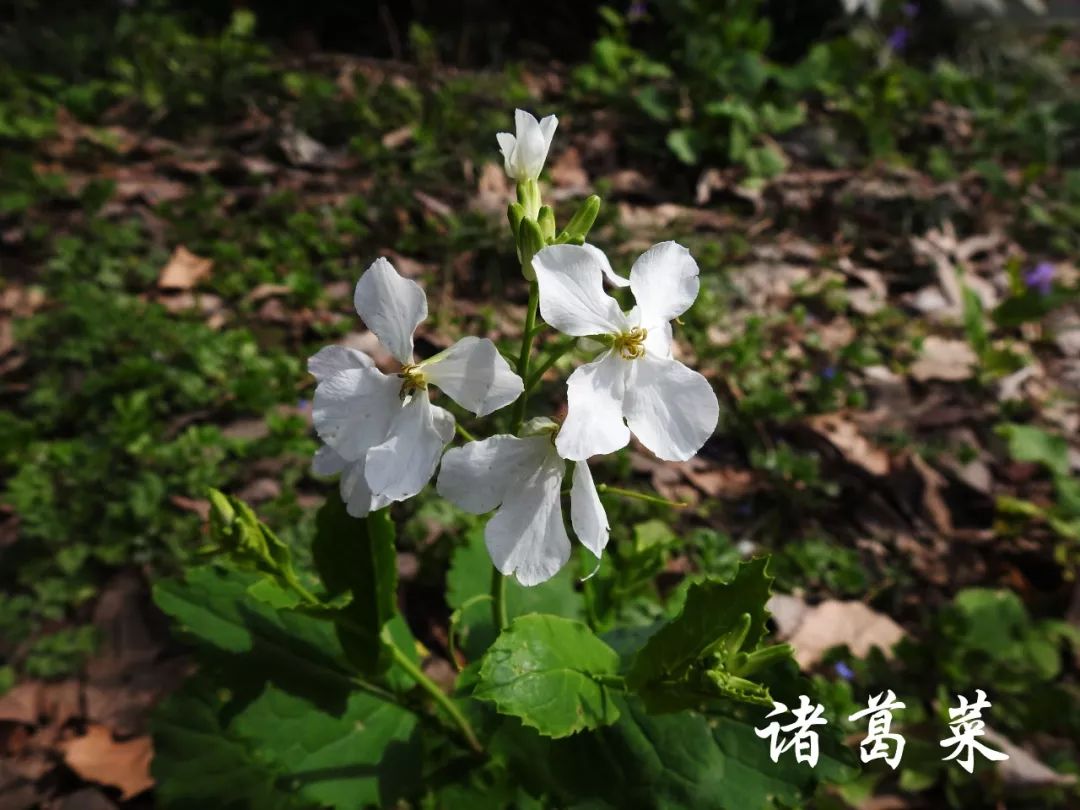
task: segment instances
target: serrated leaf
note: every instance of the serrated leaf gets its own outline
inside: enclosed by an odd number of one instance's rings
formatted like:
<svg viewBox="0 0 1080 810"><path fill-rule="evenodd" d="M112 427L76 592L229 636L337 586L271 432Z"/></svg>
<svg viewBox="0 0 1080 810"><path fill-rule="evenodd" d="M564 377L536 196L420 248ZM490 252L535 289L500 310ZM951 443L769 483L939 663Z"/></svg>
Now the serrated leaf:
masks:
<svg viewBox="0 0 1080 810"><path fill-rule="evenodd" d="M220 698L207 680L197 679L164 703L155 715L153 726L156 753L153 768L162 805L175 808L242 807L254 810L293 810L297 808L326 807L346 809L393 805L396 800L416 791L423 754L415 735L417 717L401 707L364 693L353 692L341 713L327 713L307 701L272 687L238 709Z"/></svg>
<svg viewBox="0 0 1080 810"><path fill-rule="evenodd" d="M378 511L361 520L349 516L339 496L334 493L319 511L316 520L316 534L312 547L314 562L330 599L349 594L348 604L324 614L334 621L337 635L351 662L364 674L375 675L385 671L390 666L390 657L380 639L381 628L395 615L397 575L394 527L387 510Z"/></svg>
<svg viewBox="0 0 1080 810"><path fill-rule="evenodd" d="M483 528L478 528L469 532L464 545L455 550L447 576L446 595L448 605L455 611L459 611L456 629L460 638L460 645L469 659L478 659L494 640L497 634L493 623L491 601L483 596L489 592L492 573L492 564L484 543ZM558 574L542 584L526 588L512 579L506 581L506 602L507 614L510 619L530 613L546 613L573 619L584 619L584 603L582 595L575 590L573 574L570 566L565 566Z"/></svg>
<svg viewBox="0 0 1080 810"><path fill-rule="evenodd" d="M321 711L306 701L270 687L234 718L229 726L230 731L246 740L262 761L272 764L281 775L286 790L316 805L343 809L374 806L387 807L416 787L420 777L421 750L413 734L417 723L416 716L397 705L361 692L352 692L343 713L337 716Z"/></svg>
<svg viewBox="0 0 1080 810"><path fill-rule="evenodd" d="M852 755L838 741L823 735L821 756L815 770L795 762L792 756L774 763L769 759L768 744L755 735L751 720L726 716L709 720L694 712L650 716L638 700L615 697L621 715L615 724L560 740L548 740L510 721L492 738L491 747L506 756L529 789L554 797L556 807L591 801L590 807L647 807L662 810L770 810L780 804L803 807L819 780L841 783L856 776Z"/></svg>
<svg viewBox="0 0 1080 810"><path fill-rule="evenodd" d="M154 599L159 608L174 619L177 627L189 640L199 646L203 663L233 681L232 688L251 695L258 694L268 682L333 710L340 710L351 687L352 670L330 623L314 617L290 611L276 611L267 604L250 598L249 588L260 579L259 575L211 566L189 569L185 580L163 581L154 586Z"/></svg>
<svg viewBox="0 0 1080 810"><path fill-rule="evenodd" d="M699 705L704 699L722 697L767 705L771 704L767 688L746 678L763 661L784 653L783 648L760 651L756 660L752 655L766 631L767 604L772 578L766 574L767 559L757 559L741 565L730 583L709 579L689 586L682 611L672 620L651 634L634 658L627 675L627 685L641 696L653 711L674 711Z"/></svg>
<svg viewBox="0 0 1080 810"><path fill-rule="evenodd" d="M249 746L225 729L220 720L221 701L207 682L191 682L181 691L167 698L155 712L152 723L155 754L152 764L152 773L156 783L156 798L161 807L182 810L201 810L206 807L257 807L261 810L290 810L303 806L276 787L277 771L253 754Z"/></svg>
<svg viewBox="0 0 1080 810"><path fill-rule="evenodd" d="M614 691L606 684L617 675L619 656L582 623L553 616L533 614L515 619L489 649L481 664L478 682L473 692L475 698L493 702L500 713L518 717L522 722L548 737L564 737L586 728L595 728L615 722L620 714L613 701Z"/></svg>

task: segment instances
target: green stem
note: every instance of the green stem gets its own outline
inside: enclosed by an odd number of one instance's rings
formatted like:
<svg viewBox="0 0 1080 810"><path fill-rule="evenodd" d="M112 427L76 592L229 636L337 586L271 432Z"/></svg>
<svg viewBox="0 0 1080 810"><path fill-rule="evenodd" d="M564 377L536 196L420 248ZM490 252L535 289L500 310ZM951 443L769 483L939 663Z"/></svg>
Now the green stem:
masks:
<svg viewBox="0 0 1080 810"><path fill-rule="evenodd" d="M493 623L498 631L505 629L509 623L506 602L506 578L493 564L492 569L491 590Z"/></svg>
<svg viewBox="0 0 1080 810"><path fill-rule="evenodd" d="M534 280L530 282L529 299L525 325L517 365L518 376L524 381L528 380L531 361L531 353L539 301L538 283ZM512 433L516 435L524 421L529 390L526 386L515 407Z"/></svg>
<svg viewBox="0 0 1080 810"><path fill-rule="evenodd" d="M393 643L388 634L384 632L383 639L391 650L394 662L402 668L444 711L452 720L462 734L469 747L478 754L483 754L483 748L469 722L449 697L430 679L419 668L397 645Z"/></svg>
<svg viewBox="0 0 1080 810"><path fill-rule="evenodd" d="M539 384L544 375L564 354L572 349L577 339L572 339L558 344L552 348L550 352L539 367L532 373L530 377L525 383L525 391L529 392Z"/></svg>
<svg viewBox="0 0 1080 810"><path fill-rule="evenodd" d="M531 359L533 337L536 330L536 322L539 299L538 283L534 279L530 283L527 313L517 365L518 376L524 381L528 379ZM506 578L493 566L491 584L492 612L494 626L500 631L508 626L508 616L505 602ZM516 404L513 417L513 427L511 432L514 436L519 432L525 417L529 388L525 387Z"/></svg>
<svg viewBox="0 0 1080 810"><path fill-rule="evenodd" d="M461 606L451 614L448 631L448 640L447 645L451 663L457 672L462 671L457 660L457 653L456 638L458 625L467 609L478 602L493 598L488 594L477 594L464 602Z"/></svg>
<svg viewBox="0 0 1080 810"><path fill-rule="evenodd" d="M391 650L393 659L447 714L461 733L469 746L474 752L482 754L483 748L468 721L445 693L421 671L419 667L400 650L385 626L380 634L381 641ZM352 676L349 681L359 688L401 705L391 693L359 677ZM323 603L294 578L290 578L289 584L304 601L313 606L321 606ZM345 617L341 615L338 620L344 626L349 627L355 632L363 633L364 630Z"/></svg>
<svg viewBox="0 0 1080 810"><path fill-rule="evenodd" d="M668 506L675 508L685 508L689 503L672 501L661 497L612 486L603 483L597 485L597 490L599 494L603 494L607 493L640 500L651 503Z"/></svg>
<svg viewBox="0 0 1080 810"><path fill-rule="evenodd" d="M471 442L477 441L476 440L475 436L460 424L461 423L456 422L455 425L456 430L466 441Z"/></svg>

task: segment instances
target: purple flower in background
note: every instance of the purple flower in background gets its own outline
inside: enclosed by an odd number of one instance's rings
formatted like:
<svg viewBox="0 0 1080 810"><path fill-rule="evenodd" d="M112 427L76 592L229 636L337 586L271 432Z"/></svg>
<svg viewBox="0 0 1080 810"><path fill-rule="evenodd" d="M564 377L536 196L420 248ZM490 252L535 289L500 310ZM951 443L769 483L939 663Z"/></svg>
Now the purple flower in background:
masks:
<svg viewBox="0 0 1080 810"><path fill-rule="evenodd" d="M845 663L841 661L836 663L834 666L834 670L838 676L848 681L852 681L855 677L855 672Z"/></svg>
<svg viewBox="0 0 1080 810"><path fill-rule="evenodd" d="M901 11L904 16L909 19L914 19L919 14L919 4L912 2L904 4L901 8Z"/></svg>
<svg viewBox="0 0 1080 810"><path fill-rule="evenodd" d="M634 0L627 9L627 18L629 22L635 22L644 18L647 14L647 4L646 0Z"/></svg>
<svg viewBox="0 0 1080 810"><path fill-rule="evenodd" d="M899 26L893 30L887 39L887 45L893 51L899 53L906 49L910 36L910 32L905 26Z"/></svg>
<svg viewBox="0 0 1080 810"><path fill-rule="evenodd" d="M1049 262L1040 262L1031 270L1024 274L1024 282L1029 289L1037 290L1042 295L1048 295L1051 291L1052 284L1056 271L1054 265Z"/></svg>
<svg viewBox="0 0 1080 810"><path fill-rule="evenodd" d="M828 381L834 380L837 374L837 370L835 366L830 365L821 370L821 377Z"/></svg>

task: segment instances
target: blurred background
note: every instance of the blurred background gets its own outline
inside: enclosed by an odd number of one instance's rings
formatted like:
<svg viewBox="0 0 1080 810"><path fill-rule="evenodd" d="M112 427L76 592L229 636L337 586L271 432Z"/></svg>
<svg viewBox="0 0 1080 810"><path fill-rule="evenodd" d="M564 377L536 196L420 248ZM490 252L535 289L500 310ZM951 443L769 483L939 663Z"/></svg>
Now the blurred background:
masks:
<svg viewBox="0 0 1080 810"><path fill-rule="evenodd" d="M915 727L958 693L986 689L995 703L988 721L1012 759L979 779L940 763L940 750L911 744L900 770L820 792L813 806L833 808L1078 807L1080 596L1080 308L1080 114L1078 2L1024 0L638 0L634 2L217 2L10 0L0 7L0 809L149 807L175 764L151 739L151 711L193 668L151 603L149 585L200 557L211 485L243 498L305 559L315 510L335 485L312 477L308 354L334 340L384 357L351 308L354 281L379 254L425 285L433 313L419 334L419 353L432 354L466 333L515 340L527 297L504 221L513 190L503 173L494 133L510 129L515 106L561 119L543 185L561 221L591 192L605 201L593 238L623 271L652 242L679 239L702 265L702 293L677 333L680 355L711 379L722 401L721 425L697 460L661 463L636 446L602 462L598 475L689 504L683 509L612 499L610 559L595 578L601 616L649 618L687 572L730 573L741 558L770 552L777 592L775 635L792 643L840 728L866 695L892 688L907 701ZM428 492L400 508L399 572L408 623L430 653L427 670L446 682L449 556L480 525ZM547 393L556 404L565 390L553 375Z"/></svg>

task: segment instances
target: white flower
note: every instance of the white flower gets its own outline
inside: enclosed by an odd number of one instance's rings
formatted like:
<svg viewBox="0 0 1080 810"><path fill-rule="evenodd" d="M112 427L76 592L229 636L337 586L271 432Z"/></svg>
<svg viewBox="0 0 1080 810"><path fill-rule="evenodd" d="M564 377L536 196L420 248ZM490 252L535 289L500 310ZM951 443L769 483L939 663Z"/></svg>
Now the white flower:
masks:
<svg viewBox="0 0 1080 810"><path fill-rule="evenodd" d="M528 112L518 109L515 113L515 122L516 134L500 133L496 135L504 159L506 173L518 183L537 179L544 165L558 122L556 116L550 115L539 121Z"/></svg>
<svg viewBox="0 0 1080 810"><path fill-rule="evenodd" d="M501 434L446 451L437 483L438 493L467 512L479 514L498 509L485 528L485 543L496 568L503 574L515 574L521 585L532 586L550 579L569 559L571 548L563 520L561 493L566 463L556 450L551 438L557 426L549 420L535 419L528 423L522 437ZM579 461L574 466L571 490L571 524L579 540L598 558L608 541L609 529L606 515L597 493L587 462Z"/></svg>
<svg viewBox="0 0 1080 810"><path fill-rule="evenodd" d="M578 460L618 450L628 444L631 432L660 459L682 461L696 454L715 429L719 413L718 401L707 380L672 357L672 330L669 322L688 310L699 290L698 266L687 249L671 241L650 247L634 264L628 281L615 276L602 252L591 246L556 245L541 249L532 260L539 286L541 314L547 323L568 335L598 339L608 347L597 359L577 369L568 379L568 415L557 436L556 447L564 458ZM603 290L604 275L630 287L638 305L624 314L618 303Z"/></svg>
<svg viewBox="0 0 1080 810"><path fill-rule="evenodd" d="M863 10L869 17L876 19L879 15L882 0L842 0L845 12L849 15L853 15Z"/></svg>
<svg viewBox="0 0 1080 810"><path fill-rule="evenodd" d="M316 456L312 468L319 474L342 473L341 492L351 514L358 516L417 494L432 476L443 450L454 434L454 416L431 403L426 387L434 384L461 406L482 417L516 400L524 386L490 340L466 336L438 355L418 363L413 362L413 331L427 316L427 299L418 284L400 276L387 259L380 258L370 266L357 283L354 300L357 313L402 365L400 374L384 375L365 354L340 346L327 346L309 360L308 368L317 381L312 414L315 430L326 445Z"/></svg>

